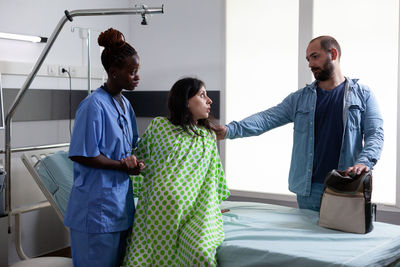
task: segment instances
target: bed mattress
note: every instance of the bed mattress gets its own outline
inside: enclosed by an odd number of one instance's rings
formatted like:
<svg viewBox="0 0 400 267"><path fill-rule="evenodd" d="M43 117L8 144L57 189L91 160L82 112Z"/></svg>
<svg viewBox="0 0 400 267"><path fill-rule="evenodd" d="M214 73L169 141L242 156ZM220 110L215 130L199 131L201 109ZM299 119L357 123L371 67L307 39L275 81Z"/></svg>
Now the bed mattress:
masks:
<svg viewBox="0 0 400 267"><path fill-rule="evenodd" d="M225 240L216 253L220 267L251 266L353 266L387 266L397 261L400 257L400 226L385 223L375 222L373 231L367 234L355 234L342 232L324 228L318 226L318 212L262 203L238 202L225 201L221 206L231 211L223 214L225 236Z"/></svg>

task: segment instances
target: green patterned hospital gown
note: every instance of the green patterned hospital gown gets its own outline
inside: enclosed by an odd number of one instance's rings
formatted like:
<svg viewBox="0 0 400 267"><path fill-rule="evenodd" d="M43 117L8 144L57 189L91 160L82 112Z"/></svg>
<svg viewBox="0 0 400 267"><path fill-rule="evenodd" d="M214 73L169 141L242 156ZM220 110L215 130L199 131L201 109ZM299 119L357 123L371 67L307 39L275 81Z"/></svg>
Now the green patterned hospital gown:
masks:
<svg viewBox="0 0 400 267"><path fill-rule="evenodd" d="M216 249L224 240L223 222L219 204L229 196L220 159L217 148L215 134L208 131L201 127L194 127L201 136L186 132L179 126L175 126L166 119L158 117L153 120L142 137L136 156L145 160L146 168L143 173L143 182L135 185L140 184L140 195L136 211L132 233L128 241L124 265L129 266L152 266L156 267L167 266L216 266ZM141 175L133 177L137 180Z"/></svg>

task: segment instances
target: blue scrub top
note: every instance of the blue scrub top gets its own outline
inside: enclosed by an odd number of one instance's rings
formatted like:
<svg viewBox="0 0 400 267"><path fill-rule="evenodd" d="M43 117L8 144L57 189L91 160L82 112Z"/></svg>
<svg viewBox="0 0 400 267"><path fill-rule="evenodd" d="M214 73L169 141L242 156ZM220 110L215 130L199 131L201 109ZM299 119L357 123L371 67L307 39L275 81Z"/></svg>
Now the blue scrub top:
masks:
<svg viewBox="0 0 400 267"><path fill-rule="evenodd" d="M74 182L64 220L65 225L75 230L90 233L101 233L122 231L127 229L133 225L134 204L131 179L126 172L114 170L91 168L74 162ZM136 145L138 137L136 119L133 109L128 100L122 96L125 109L125 113L114 98L102 88L98 88L95 92L86 97L79 106L76 114L72 138L70 144L69 156L97 157L100 153L108 158L119 161L120 159L131 155L132 146Z"/></svg>

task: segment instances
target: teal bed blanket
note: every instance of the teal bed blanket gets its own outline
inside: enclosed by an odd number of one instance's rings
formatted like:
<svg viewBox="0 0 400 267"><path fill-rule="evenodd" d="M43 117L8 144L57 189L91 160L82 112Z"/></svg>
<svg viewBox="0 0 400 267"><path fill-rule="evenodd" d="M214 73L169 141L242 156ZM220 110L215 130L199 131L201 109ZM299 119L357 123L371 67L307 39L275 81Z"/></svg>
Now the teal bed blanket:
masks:
<svg viewBox="0 0 400 267"><path fill-rule="evenodd" d="M222 208L230 209L231 211L223 214L225 239L218 249L217 256L219 266L224 267L247 266L305 266L309 267L318 266L387 266L397 261L400 257L400 226L378 222L374 222L374 230L367 234L352 234L323 228L318 226L318 213L313 211L260 203L246 202L233 202L227 201L222 204Z"/></svg>
<svg viewBox="0 0 400 267"><path fill-rule="evenodd" d="M53 198L57 205L62 215L64 215L68 204L69 197L71 190L73 182L73 163L68 157L68 152L64 151L59 151L52 155L48 156L41 160L38 170L39 176L41 181Z"/></svg>

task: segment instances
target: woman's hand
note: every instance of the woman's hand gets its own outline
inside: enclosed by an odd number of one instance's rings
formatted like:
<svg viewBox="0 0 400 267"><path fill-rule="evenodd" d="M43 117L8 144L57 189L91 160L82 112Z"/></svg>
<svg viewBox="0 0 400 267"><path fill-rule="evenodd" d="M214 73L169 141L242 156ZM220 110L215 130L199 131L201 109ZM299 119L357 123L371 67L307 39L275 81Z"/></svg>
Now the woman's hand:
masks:
<svg viewBox="0 0 400 267"><path fill-rule="evenodd" d="M128 174L133 175L138 175L145 167L144 161L142 160L137 160L137 158L133 155L131 155L126 158L122 158L120 161L122 168L122 170L127 172Z"/></svg>

